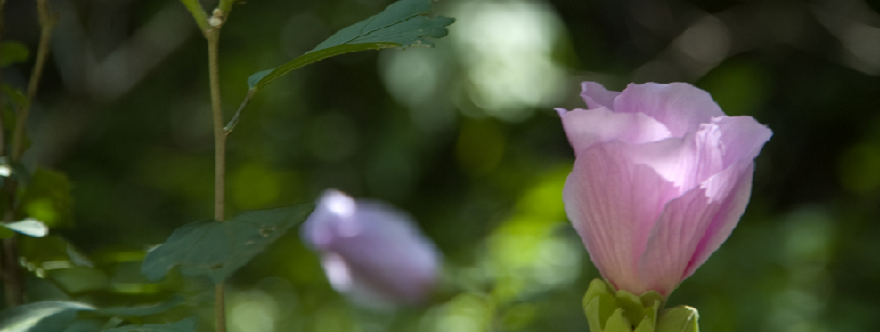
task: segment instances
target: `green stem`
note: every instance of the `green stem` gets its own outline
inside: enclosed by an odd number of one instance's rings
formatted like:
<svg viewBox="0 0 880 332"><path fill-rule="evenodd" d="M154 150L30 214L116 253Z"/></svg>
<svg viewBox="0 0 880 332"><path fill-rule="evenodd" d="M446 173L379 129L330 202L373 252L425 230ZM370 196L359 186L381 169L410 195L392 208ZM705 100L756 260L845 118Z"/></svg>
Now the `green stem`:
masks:
<svg viewBox="0 0 880 332"><path fill-rule="evenodd" d="M225 153L226 133L224 130L224 119L221 102L221 98L219 82L218 57L219 28L211 28L206 35L208 41L209 71L213 124L215 143L215 208L214 219L218 221L224 220L225 186Z"/></svg>
<svg viewBox="0 0 880 332"><path fill-rule="evenodd" d="M215 332L226 332L225 306L225 287L223 281L215 286Z"/></svg>
<svg viewBox="0 0 880 332"><path fill-rule="evenodd" d="M232 6L234 2L234 0L221 0L217 8L218 9L223 13L224 17L228 15L232 8Z"/></svg>
<svg viewBox="0 0 880 332"><path fill-rule="evenodd" d="M15 162L20 159L24 150L24 133L30 110L30 106L35 98L45 64L49 51L49 44L53 30L58 18L51 13L47 0L36 0L39 23L41 28L41 33L35 63L29 80L27 94L28 101L17 114L11 145L10 159ZM4 287L8 308L23 304L25 299L25 289L24 280L18 260L17 240L15 236L3 240L4 258ZM8 203L6 207L5 219L10 222L14 217L14 211L16 203L15 196L17 184L13 181L4 187L8 195Z"/></svg>
<svg viewBox="0 0 880 332"><path fill-rule="evenodd" d="M45 64L49 51L49 44L54 26L57 22L57 18L50 13L47 0L37 0L37 6L39 17L39 21L41 28L41 34L35 64L30 76L27 93L29 103L23 107L17 117L12 144L11 160L15 161L19 160L24 150L23 142L25 129L30 110L30 106L35 98Z"/></svg>
<svg viewBox="0 0 880 332"><path fill-rule="evenodd" d="M209 69L209 76L212 106L213 127L215 142L215 183L214 220L219 221L224 221L225 193L225 162L226 132L224 128L224 120L220 89L218 57L218 48L221 24L208 29L205 34L208 45ZM226 332L224 281L220 282L215 287L215 332ZM219 16L216 10L214 18Z"/></svg>

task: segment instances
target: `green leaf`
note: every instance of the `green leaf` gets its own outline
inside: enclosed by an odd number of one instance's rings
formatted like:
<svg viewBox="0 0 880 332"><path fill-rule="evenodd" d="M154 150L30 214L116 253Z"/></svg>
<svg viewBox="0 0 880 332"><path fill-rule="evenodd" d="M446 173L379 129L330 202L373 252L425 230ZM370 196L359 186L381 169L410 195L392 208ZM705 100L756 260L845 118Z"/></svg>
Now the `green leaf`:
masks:
<svg viewBox="0 0 880 332"><path fill-rule="evenodd" d="M48 277L60 287L68 293L81 293L106 289L109 285L110 281L109 277L102 271L97 269L85 267L74 267L70 268L56 269L48 271Z"/></svg>
<svg viewBox="0 0 880 332"><path fill-rule="evenodd" d="M433 10L431 0L402 0L388 6L383 12L341 30L307 53L271 70L262 71L252 75L247 81L251 89L259 89L291 71L322 59L340 54L367 50L397 47L403 48L415 45L434 46L424 37L431 37L438 38L446 36L448 32L445 27L453 23L454 19L439 16L433 17L421 16Z"/></svg>
<svg viewBox="0 0 880 332"><path fill-rule="evenodd" d="M177 296L166 302L151 306L141 307L119 308L111 308L99 309L95 312L100 315L109 316L134 317L146 316L158 314L181 305L186 301L181 297Z"/></svg>
<svg viewBox="0 0 880 332"><path fill-rule="evenodd" d="M302 223L314 208L314 204L306 203L283 208L245 212L227 221L201 221L188 224L176 230L167 241L147 254L141 267L141 273L151 280L156 281L164 277L172 268L179 266L183 275L198 276L204 275L211 278L215 283L219 283L248 262L270 244L282 236L289 229Z"/></svg>
<svg viewBox="0 0 880 332"><path fill-rule="evenodd" d="M699 316L697 311L695 308L684 306L680 306L670 309L664 310L658 320L656 330L658 332L699 332L698 321Z"/></svg>
<svg viewBox="0 0 880 332"><path fill-rule="evenodd" d="M30 101L28 97L19 89L10 85L6 84L2 84L0 87L0 91L5 95L20 109L29 107Z"/></svg>
<svg viewBox="0 0 880 332"><path fill-rule="evenodd" d="M94 319L79 319L70 323L62 332L101 332L103 324L99 320L92 318Z"/></svg>
<svg viewBox="0 0 880 332"><path fill-rule="evenodd" d="M72 226L72 199L70 195L71 187L69 180L65 174L40 168L37 168L33 174L31 182L24 190L21 197L20 209L23 214L42 221L51 228Z"/></svg>
<svg viewBox="0 0 880 332"><path fill-rule="evenodd" d="M35 237L45 237L48 233L48 228L43 222L33 219L29 218L22 221L18 221L7 223L0 223L0 227L1 226L19 233L30 236Z"/></svg>
<svg viewBox="0 0 880 332"><path fill-rule="evenodd" d="M49 326L54 327L66 322L72 321L75 316L75 311L88 310L95 310L92 306L80 302L58 301L46 301L42 302L37 302L9 309L0 313L0 331L7 332L42 331L58 331L49 329Z"/></svg>
<svg viewBox="0 0 880 332"><path fill-rule="evenodd" d="M195 317L190 317L174 323L162 324L131 325L106 330L103 332L196 332L198 329L198 319Z"/></svg>
<svg viewBox="0 0 880 332"><path fill-rule="evenodd" d="M26 62L29 57L29 50L23 43L15 41L8 41L0 43L0 67L6 67L12 64Z"/></svg>

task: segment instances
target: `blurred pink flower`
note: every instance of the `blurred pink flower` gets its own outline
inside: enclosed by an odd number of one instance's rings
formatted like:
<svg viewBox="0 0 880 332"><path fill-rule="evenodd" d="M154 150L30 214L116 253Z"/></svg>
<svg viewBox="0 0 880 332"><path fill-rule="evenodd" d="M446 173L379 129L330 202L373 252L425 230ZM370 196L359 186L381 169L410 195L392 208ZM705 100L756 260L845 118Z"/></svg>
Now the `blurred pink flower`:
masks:
<svg viewBox="0 0 880 332"><path fill-rule="evenodd" d="M652 289L667 297L681 281L692 275L729 236L746 208L750 196L755 158L772 135L771 131L748 116L727 117L706 91L684 83L660 84L631 84L622 92L608 91L599 83L583 82L581 95L589 108L569 111L558 109L567 136L576 156L574 167L566 182L563 195L566 212L603 277L616 287L638 295Z"/></svg>
<svg viewBox="0 0 880 332"><path fill-rule="evenodd" d="M379 202L356 200L336 190L327 190L320 199L315 210L302 225L301 232L303 240L320 253L322 265L333 288L362 304L382 306L388 304L416 304L426 299L435 284L440 256L433 243L421 234L407 215Z"/></svg>

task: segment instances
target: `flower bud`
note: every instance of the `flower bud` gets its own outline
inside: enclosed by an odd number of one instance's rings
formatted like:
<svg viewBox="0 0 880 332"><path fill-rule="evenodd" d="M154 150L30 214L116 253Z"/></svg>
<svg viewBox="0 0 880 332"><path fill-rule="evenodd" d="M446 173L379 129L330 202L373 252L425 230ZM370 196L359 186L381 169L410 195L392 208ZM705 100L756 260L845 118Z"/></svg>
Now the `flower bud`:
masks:
<svg viewBox="0 0 880 332"><path fill-rule="evenodd" d="M622 92L611 92L598 83L584 82L582 95L589 108L569 111L558 109L565 131L576 157L573 169L566 182L563 197L567 214L590 254L591 259L605 279L617 289L639 295L652 290L667 297L684 278L688 278L728 238L744 212L750 196L755 158L773 133L749 116L727 117L707 92L685 83L659 84L631 84Z"/></svg>
<svg viewBox="0 0 880 332"><path fill-rule="evenodd" d="M327 190L319 201L315 210L307 219L300 230L304 241L321 254L322 265L333 288L358 302L370 305L393 304L415 304L424 301L435 284L440 255L431 241L421 234L407 215L383 203L354 199L336 190Z"/></svg>

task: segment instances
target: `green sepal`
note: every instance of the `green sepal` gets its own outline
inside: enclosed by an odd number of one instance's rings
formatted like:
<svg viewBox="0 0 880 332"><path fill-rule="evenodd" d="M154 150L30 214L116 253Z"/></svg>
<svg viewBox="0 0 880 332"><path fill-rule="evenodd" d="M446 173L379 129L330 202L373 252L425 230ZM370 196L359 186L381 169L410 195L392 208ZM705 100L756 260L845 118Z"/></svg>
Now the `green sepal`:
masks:
<svg viewBox="0 0 880 332"><path fill-rule="evenodd" d="M665 304L665 298L653 290L637 296L627 291L616 291L612 285L600 279L593 279L584 297L583 304L591 331L608 332L626 331L631 332L654 332L657 325L658 314Z"/></svg>
<svg viewBox="0 0 880 332"><path fill-rule="evenodd" d="M628 319L624 315L625 309L619 308L614 311L611 317L607 320L604 332L632 332L632 325Z"/></svg>
<svg viewBox="0 0 880 332"><path fill-rule="evenodd" d="M657 314L662 302L655 302L655 305L646 308L645 313L645 317L641 321L638 326L633 332L654 332L657 320Z"/></svg>
<svg viewBox="0 0 880 332"><path fill-rule="evenodd" d="M699 314L696 309L688 306L679 306L671 309L664 310L660 316L657 323L656 332L699 332L698 323Z"/></svg>
<svg viewBox="0 0 880 332"><path fill-rule="evenodd" d="M634 322L636 323L641 322L645 315L646 308L642 303L640 298L629 292L623 290L616 292L615 296L618 306L623 310L623 314L630 322Z"/></svg>
<svg viewBox="0 0 880 332"><path fill-rule="evenodd" d="M610 291L610 287L603 281L599 279L594 279L591 283L583 299L583 306L591 331L604 331L606 322L614 313L617 307L614 297Z"/></svg>

